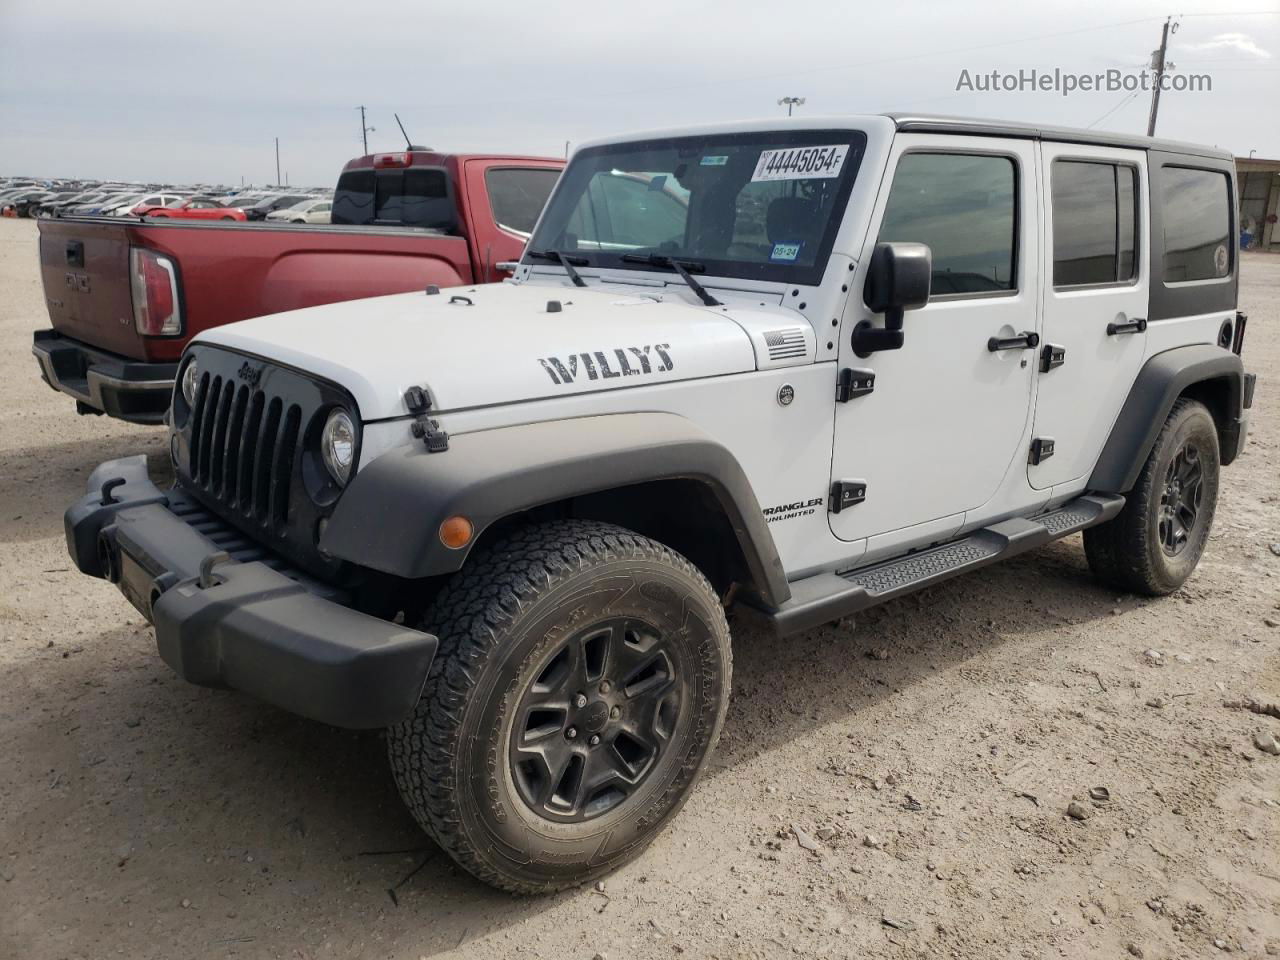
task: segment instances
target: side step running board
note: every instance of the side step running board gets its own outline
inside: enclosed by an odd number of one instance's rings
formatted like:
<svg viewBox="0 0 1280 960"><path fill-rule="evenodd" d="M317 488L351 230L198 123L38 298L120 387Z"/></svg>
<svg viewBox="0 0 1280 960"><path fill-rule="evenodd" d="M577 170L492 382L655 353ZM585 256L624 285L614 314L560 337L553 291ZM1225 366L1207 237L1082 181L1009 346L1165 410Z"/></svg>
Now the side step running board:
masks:
<svg viewBox="0 0 1280 960"><path fill-rule="evenodd" d="M777 608L759 610L782 636L800 632L1034 548L1113 518L1126 502L1122 496L1086 495L1071 501L1056 510L1031 519L1013 518L978 530L959 539L884 562L841 572L820 574L790 583L792 597Z"/></svg>

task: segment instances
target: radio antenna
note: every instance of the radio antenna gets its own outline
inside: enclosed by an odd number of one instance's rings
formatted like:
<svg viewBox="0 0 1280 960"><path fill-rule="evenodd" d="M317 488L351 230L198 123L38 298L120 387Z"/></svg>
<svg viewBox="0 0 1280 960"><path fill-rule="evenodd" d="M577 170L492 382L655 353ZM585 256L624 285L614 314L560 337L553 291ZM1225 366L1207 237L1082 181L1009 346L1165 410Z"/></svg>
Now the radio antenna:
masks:
<svg viewBox="0 0 1280 960"><path fill-rule="evenodd" d="M393 113L393 115L406 141L406 144L409 150L413 150L414 147L400 119L397 114Z"/></svg>

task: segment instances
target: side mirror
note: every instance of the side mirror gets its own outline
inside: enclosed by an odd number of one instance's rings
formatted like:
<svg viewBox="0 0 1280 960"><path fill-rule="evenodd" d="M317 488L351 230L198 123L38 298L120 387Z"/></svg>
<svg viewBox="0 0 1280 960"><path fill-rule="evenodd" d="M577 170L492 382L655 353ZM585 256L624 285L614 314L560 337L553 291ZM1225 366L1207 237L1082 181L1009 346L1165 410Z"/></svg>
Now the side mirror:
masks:
<svg viewBox="0 0 1280 960"><path fill-rule="evenodd" d="M884 328L875 327L867 320L860 322L853 331L852 346L857 356L864 357L878 351L902 348L904 342L903 321L905 311L922 308L929 300L932 271L931 249L925 244L900 242L882 242L876 244L869 266L864 291L864 302L871 311L885 314Z"/></svg>

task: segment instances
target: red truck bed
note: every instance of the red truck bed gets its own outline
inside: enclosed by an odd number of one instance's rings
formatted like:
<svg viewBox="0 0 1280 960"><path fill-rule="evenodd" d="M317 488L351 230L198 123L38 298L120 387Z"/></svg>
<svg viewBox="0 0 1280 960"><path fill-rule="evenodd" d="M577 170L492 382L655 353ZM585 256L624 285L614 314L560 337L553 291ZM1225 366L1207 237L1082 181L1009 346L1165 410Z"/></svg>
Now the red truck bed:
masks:
<svg viewBox="0 0 1280 960"><path fill-rule="evenodd" d="M303 307L409 291L500 280L500 262L518 260L527 234L500 221L503 203L530 216L531 183L549 192L562 160L421 154L391 154L392 175L418 160L420 169L447 177L451 223L443 230L387 225L307 225L98 218L40 220L39 249L43 283L52 329L36 332L33 349L46 382L74 398L81 413L105 413L135 422L161 423L166 412L177 363L189 338L210 327ZM172 333L143 335L140 304L151 305L158 288L164 307L181 319ZM380 157L353 160L344 173L373 178Z"/></svg>

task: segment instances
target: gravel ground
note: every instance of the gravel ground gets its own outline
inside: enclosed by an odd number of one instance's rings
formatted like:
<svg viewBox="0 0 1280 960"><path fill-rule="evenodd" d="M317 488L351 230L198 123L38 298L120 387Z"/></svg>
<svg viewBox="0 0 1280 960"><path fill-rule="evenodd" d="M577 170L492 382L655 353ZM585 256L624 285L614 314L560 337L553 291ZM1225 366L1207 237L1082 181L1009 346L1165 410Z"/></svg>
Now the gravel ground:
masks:
<svg viewBox="0 0 1280 960"><path fill-rule="evenodd" d="M1280 257L1245 256L1242 301L1251 318L1245 359L1259 375L1251 444L1225 477L1216 530L1197 575L1177 594L1160 602L1113 594L1091 582L1078 537L785 642L787 651L740 619L735 625L735 696L715 763L680 817L644 856L597 888L538 899L513 899L473 882L422 836L400 804L386 768L382 736L330 730L230 693L198 689L175 679L156 657L151 631L113 587L72 572L62 538L61 514L99 461L146 450L163 471L161 431L75 415L70 401L43 385L29 354L30 331L46 324L30 221L0 220L0 505L0 958L156 957L402 958L433 957L785 957L1204 957L1227 951L1253 958L1280 954L1280 759L1253 746L1255 730L1280 735L1280 720L1223 705L1250 696L1280 702L1280 534L1280 428L1267 412L1280 403ZM1091 802L1094 787L1107 788L1110 801ZM1066 816L1073 799L1088 819Z"/></svg>

